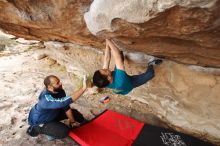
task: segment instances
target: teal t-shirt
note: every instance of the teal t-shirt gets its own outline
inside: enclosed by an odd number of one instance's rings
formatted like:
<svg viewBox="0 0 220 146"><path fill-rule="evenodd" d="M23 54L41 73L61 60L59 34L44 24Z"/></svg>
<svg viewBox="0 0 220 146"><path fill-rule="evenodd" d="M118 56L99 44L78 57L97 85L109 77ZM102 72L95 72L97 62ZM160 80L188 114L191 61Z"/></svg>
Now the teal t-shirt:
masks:
<svg viewBox="0 0 220 146"><path fill-rule="evenodd" d="M118 69L115 66L115 69L112 74L113 78L113 82L106 87L109 88L113 89L113 92L117 94L121 94L123 95L127 94L133 89L133 85L132 85L129 77L125 71Z"/></svg>

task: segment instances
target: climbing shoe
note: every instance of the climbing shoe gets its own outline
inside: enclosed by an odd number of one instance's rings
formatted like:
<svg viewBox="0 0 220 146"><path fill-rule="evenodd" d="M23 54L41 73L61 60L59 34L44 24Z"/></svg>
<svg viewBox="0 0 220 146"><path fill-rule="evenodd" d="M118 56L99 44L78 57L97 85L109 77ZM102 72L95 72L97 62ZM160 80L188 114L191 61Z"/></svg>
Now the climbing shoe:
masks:
<svg viewBox="0 0 220 146"><path fill-rule="evenodd" d="M158 65L162 63L163 61L160 59L156 59L148 63L148 66L153 65Z"/></svg>

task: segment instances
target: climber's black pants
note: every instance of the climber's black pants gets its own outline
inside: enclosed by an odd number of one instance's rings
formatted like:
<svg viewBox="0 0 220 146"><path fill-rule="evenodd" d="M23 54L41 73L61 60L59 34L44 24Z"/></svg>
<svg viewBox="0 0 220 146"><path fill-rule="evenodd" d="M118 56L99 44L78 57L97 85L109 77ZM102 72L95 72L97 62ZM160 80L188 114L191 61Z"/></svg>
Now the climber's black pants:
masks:
<svg viewBox="0 0 220 146"><path fill-rule="evenodd" d="M146 71L147 72L141 73L143 74L129 76L132 84L134 88L138 87L144 84L150 80L154 77L154 70L153 65L150 65Z"/></svg>
<svg viewBox="0 0 220 146"><path fill-rule="evenodd" d="M59 122L62 120L67 119L67 117L65 113L65 111L62 111L57 118L53 121L49 123L46 123L42 125L38 125L30 126L27 131L28 134L33 137L38 135L39 134L43 134L47 135L52 136L59 139L62 138L64 138L68 136L71 129L71 128L64 124L65 123ZM87 121L80 112L74 109L72 109L72 110L74 117L75 120L80 123L84 123L87 122Z"/></svg>

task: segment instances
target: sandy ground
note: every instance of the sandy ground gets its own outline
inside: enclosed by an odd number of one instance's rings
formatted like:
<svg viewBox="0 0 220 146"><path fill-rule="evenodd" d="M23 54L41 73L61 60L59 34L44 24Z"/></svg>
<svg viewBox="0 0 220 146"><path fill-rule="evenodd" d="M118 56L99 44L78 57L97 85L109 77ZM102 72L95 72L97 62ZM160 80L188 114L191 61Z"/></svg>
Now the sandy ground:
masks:
<svg viewBox="0 0 220 146"><path fill-rule="evenodd" d="M48 141L45 135L41 135L33 138L26 134L26 131L29 126L27 120L30 109L37 103L39 94L44 89L43 81L46 76L52 74L57 76L60 78L67 95L72 94L73 91L78 89L82 85L81 80L67 72L65 67L60 65L54 60L48 57L38 59L45 50L40 48L39 44L35 42L33 43L23 40L20 41L12 36L12 39L5 37L0 33L0 90L1 88L0 97L0 114L2 118L0 118L0 133L1 137L0 142L0 146L28 146L32 145L57 146L64 145L62 146L77 145L70 137L60 140ZM106 109L111 109L119 111L126 114L130 112L127 108L119 106L122 104L127 105L130 100L118 95L113 95L107 91L103 91L98 94L92 94L97 92L95 92L90 88L81 98L71 105L72 108L75 108L81 112L87 120L94 118L94 115L89 111L92 109L98 109L98 113ZM98 100L107 95L111 97L111 102L107 104L101 104Z"/></svg>
<svg viewBox="0 0 220 146"><path fill-rule="evenodd" d="M40 60L34 59L34 55L39 51L35 51L31 50L26 52L11 55L1 56L0 59L0 90L1 88L0 97L0 116L1 114L0 123L0 133L1 137L0 141L0 145L9 146L15 145L18 146L43 145L45 146L58 145L64 145L62 146L71 145L76 145L74 141L70 138L66 138L61 140L48 141L44 135L39 136L35 138L30 137L26 134L26 130L28 126L27 120L28 114L31 108L36 102L39 94L43 88L43 81L44 77L50 74L56 75L60 78L67 93L71 93L73 88L74 88L65 71L65 68L56 63L52 60L46 57ZM89 115L84 115L90 118Z"/></svg>
<svg viewBox="0 0 220 146"><path fill-rule="evenodd" d="M44 135L33 138L26 134L26 130L28 126L27 120L28 114L31 108L38 100L38 96L44 87L43 80L47 75L53 74L59 77L67 94L71 94L74 89L78 89L82 82L77 77L72 74L67 72L65 67L60 65L54 60L48 57L40 59L36 59L36 56L39 56L45 51L35 44L30 44L23 40L19 43L15 43L15 39L8 39L2 38L0 33L0 90L1 88L0 97L0 135L1 133L0 146L28 146L32 145L57 146L61 145L66 146L70 145L72 146L77 145L71 138L67 138L59 140L48 141ZM101 112L105 109L111 109L142 121L146 121L150 124L168 128L166 124L153 114L151 113L151 109L143 103L135 100L131 100L131 97L126 97L118 95L114 95L106 90L102 90L99 94L92 94L95 92L88 92L75 103L72 104L72 107L78 109L88 120L94 117L89 110L94 109L99 109ZM99 101L100 98L107 95L111 98L110 102L106 104L101 104ZM138 97L145 89L136 91ZM155 88L155 96L158 92L158 88ZM164 82L165 86L168 84ZM161 94L164 93L160 90ZM153 85L151 89L154 89Z"/></svg>

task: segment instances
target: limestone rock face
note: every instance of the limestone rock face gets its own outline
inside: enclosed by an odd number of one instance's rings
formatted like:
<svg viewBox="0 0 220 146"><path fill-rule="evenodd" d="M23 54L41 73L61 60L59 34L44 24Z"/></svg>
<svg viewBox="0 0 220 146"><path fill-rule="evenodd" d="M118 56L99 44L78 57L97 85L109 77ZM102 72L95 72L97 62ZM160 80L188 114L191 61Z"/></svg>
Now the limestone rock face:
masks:
<svg viewBox="0 0 220 146"><path fill-rule="evenodd" d="M220 145L220 114L219 110L220 104L220 69L214 69L195 66L189 66L176 63L165 59L161 65L155 67L155 77L145 84L133 90L126 96L117 95L107 91L93 95L90 94L82 104L85 107L96 107L96 109L100 109L105 108L112 109L145 122L160 126L164 126L164 123L177 130L197 137L205 140L209 140L214 143ZM64 65L67 70L68 74L76 76L82 79L83 75L87 75L91 80L94 71L102 67L102 62L103 52L100 51L93 48L76 45L70 43L46 42L45 45L46 46L45 53L60 64ZM133 75L143 73L146 69L147 59L150 57L137 53L124 52L125 56L125 67L128 74ZM111 99L109 103L105 105L99 104L99 98L108 95ZM114 70L114 63L111 61L111 70Z"/></svg>
<svg viewBox="0 0 220 146"><path fill-rule="evenodd" d="M160 0L133 0L129 1L123 0L113 0L109 1L101 0L83 0L79 1L71 0L56 1L48 0L4 0L0 2L0 28L7 32L17 36L29 39L46 40L52 40L68 42L75 42L89 46L92 46L100 49L105 47L103 43L106 37L115 39L120 47L131 52L139 51L151 55L166 58L187 64L194 64L203 66L220 67L220 14L220 0L211 0L207 1L201 0L172 0L168 1Z"/></svg>

